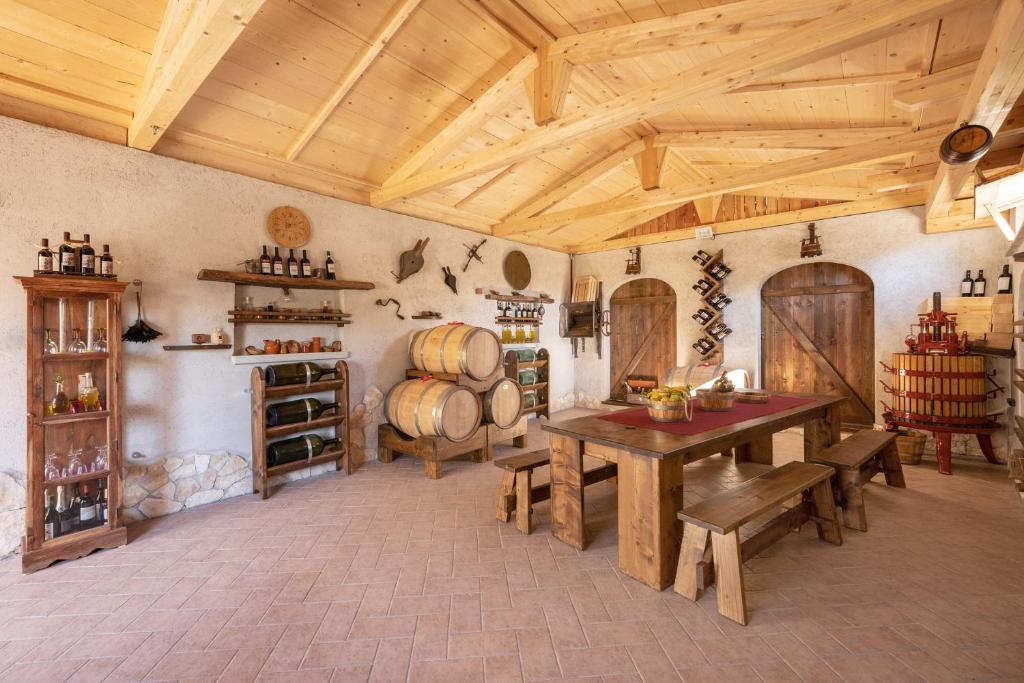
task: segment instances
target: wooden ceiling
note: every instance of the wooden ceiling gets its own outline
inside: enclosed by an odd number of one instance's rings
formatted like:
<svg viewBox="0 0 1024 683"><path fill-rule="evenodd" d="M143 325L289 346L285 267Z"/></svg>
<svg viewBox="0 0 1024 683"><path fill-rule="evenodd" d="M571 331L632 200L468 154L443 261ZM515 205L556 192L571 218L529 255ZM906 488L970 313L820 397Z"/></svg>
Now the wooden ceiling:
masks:
<svg viewBox="0 0 1024 683"><path fill-rule="evenodd" d="M976 175L1016 166L1024 150L1024 105L1016 104L1024 87L1024 0L391 0L0 0L0 112L141 149L563 251L580 252L688 238L699 224L727 232L906 206L926 205L928 232L991 225L975 216L972 193ZM937 162L940 139L966 119L997 131L995 146L980 163L951 167Z"/></svg>

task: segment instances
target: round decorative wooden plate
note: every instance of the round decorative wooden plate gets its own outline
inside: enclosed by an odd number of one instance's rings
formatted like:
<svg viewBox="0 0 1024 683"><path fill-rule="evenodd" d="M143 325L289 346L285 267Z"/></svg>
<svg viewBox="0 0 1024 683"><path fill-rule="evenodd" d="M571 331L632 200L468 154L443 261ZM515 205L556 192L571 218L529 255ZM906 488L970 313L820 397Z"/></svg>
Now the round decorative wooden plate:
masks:
<svg viewBox="0 0 1024 683"><path fill-rule="evenodd" d="M300 248L310 240L311 228L309 220L303 212L296 208L288 206L280 206L271 211L267 219L267 229L270 236L278 245L289 248Z"/></svg>
<svg viewBox="0 0 1024 683"><path fill-rule="evenodd" d="M529 286L532 274L530 265L527 258L523 252L516 250L506 255L503 264L503 273L507 281L514 290L521 290L525 289Z"/></svg>
<svg viewBox="0 0 1024 683"><path fill-rule="evenodd" d="M964 125L946 137L943 141L940 148L940 158L948 164L959 164L973 161L984 155L992 145L993 135L989 129L980 125Z"/></svg>

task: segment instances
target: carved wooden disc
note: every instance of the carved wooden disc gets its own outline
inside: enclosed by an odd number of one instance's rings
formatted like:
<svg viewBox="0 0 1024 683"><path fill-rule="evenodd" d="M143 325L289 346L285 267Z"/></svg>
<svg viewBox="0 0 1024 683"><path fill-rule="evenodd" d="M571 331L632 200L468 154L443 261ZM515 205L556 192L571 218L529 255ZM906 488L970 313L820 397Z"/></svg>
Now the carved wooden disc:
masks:
<svg viewBox="0 0 1024 683"><path fill-rule="evenodd" d="M278 245L289 248L296 248L301 247L309 241L311 232L310 222L304 213L296 208L288 206L280 206L271 211L267 219L267 229L270 236Z"/></svg>
<svg viewBox="0 0 1024 683"><path fill-rule="evenodd" d="M529 286L531 279L531 268L528 260L523 252L516 250L506 255L503 264L503 272L507 281L514 290L524 290Z"/></svg>

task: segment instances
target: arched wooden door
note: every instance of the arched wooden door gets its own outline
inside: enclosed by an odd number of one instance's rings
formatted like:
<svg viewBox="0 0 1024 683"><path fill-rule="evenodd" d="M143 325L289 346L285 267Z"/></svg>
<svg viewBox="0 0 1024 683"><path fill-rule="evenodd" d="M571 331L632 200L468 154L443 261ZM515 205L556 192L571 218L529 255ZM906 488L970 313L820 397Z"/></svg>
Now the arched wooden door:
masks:
<svg viewBox="0 0 1024 683"><path fill-rule="evenodd" d="M624 381L630 377L648 377L660 381L667 371L676 365L676 296L671 286L659 279L645 278L628 282L617 288L610 298L611 331L610 342L610 393L612 399L623 400L625 395Z"/></svg>
<svg viewBox="0 0 1024 683"><path fill-rule="evenodd" d="M873 283L865 273L855 268L837 263L815 262L786 269L768 279L761 289L762 313L762 374L765 390L781 392L805 392L842 394L848 398L842 408L842 422L852 425L871 425L874 421L874 332Z"/></svg>

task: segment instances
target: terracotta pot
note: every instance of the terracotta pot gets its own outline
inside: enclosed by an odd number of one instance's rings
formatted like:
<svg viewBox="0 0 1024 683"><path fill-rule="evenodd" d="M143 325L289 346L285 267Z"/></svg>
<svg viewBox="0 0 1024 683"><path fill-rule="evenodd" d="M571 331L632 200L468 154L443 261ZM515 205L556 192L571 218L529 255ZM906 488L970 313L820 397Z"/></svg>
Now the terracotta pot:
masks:
<svg viewBox="0 0 1024 683"><path fill-rule="evenodd" d="M312 337L312 352L317 353L321 351L322 347L322 337Z"/></svg>
<svg viewBox="0 0 1024 683"><path fill-rule="evenodd" d="M279 339L273 340L264 340L264 352L268 354L276 354L280 353L281 349L281 343Z"/></svg>

